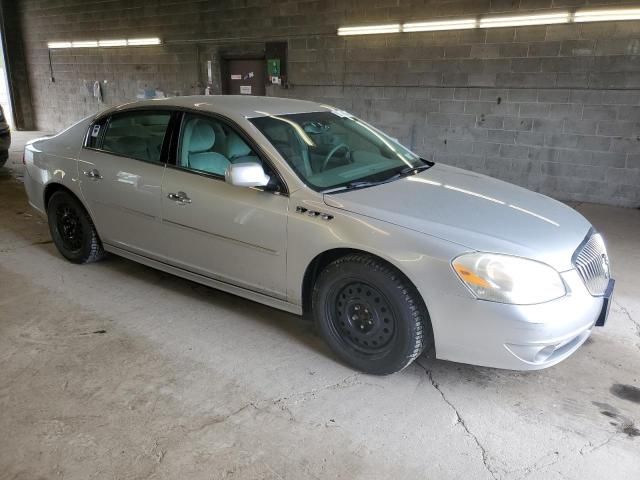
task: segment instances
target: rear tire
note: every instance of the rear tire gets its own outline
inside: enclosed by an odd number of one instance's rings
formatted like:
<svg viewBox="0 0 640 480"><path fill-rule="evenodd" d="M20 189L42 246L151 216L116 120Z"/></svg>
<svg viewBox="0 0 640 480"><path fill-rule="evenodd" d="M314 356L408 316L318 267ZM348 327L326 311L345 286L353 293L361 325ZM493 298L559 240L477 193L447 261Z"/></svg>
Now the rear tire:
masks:
<svg viewBox="0 0 640 480"><path fill-rule="evenodd" d="M320 274L313 289L312 308L317 328L331 349L346 363L356 369L370 374L385 375L397 372L405 368L423 352L432 342L430 319L421 297L413 285L396 269L377 258L364 254L352 254L341 258L328 265Z"/></svg>
<svg viewBox="0 0 640 480"><path fill-rule="evenodd" d="M51 197L47 206L47 213L50 232L53 240L60 253L68 260L74 263L81 264L94 262L103 258L105 254L103 247L91 218L79 200L66 191L57 191Z"/></svg>

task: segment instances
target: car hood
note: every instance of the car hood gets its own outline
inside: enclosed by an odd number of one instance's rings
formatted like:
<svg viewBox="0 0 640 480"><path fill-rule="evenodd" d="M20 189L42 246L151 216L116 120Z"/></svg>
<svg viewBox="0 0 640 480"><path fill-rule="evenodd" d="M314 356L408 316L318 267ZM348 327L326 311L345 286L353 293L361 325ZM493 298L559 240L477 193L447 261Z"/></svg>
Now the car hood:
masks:
<svg viewBox="0 0 640 480"><path fill-rule="evenodd" d="M442 164L437 164L424 172L373 187L324 195L326 205L373 218L444 239L474 250L521 256L544 262L561 271L572 269L571 256L592 227L584 217L571 208L548 197L493 178Z"/></svg>

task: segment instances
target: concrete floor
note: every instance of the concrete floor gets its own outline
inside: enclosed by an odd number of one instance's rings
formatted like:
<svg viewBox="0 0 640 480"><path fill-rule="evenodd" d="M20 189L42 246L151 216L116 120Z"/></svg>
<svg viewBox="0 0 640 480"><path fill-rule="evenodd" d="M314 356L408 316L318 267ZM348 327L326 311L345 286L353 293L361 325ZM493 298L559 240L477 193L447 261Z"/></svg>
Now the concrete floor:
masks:
<svg viewBox="0 0 640 480"><path fill-rule="evenodd" d="M17 134L10 168L0 169L0 479L309 479L320 478L365 479L562 479L639 479L640 469L640 211L583 204L577 206L607 237L618 284L609 321L572 358L548 370L530 373L503 371L421 358L401 374L380 378L357 374L336 361L308 324L291 315L191 283L114 256L95 265L77 266L64 261L51 243L46 224L29 211L20 181L20 144L31 134Z"/></svg>

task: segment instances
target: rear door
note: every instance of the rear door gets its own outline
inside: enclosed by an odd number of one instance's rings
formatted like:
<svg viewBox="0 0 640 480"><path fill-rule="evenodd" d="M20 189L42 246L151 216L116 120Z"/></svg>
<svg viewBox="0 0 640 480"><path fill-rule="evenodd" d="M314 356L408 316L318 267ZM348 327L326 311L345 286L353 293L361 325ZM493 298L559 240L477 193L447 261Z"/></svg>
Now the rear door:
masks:
<svg viewBox="0 0 640 480"><path fill-rule="evenodd" d="M170 111L147 110L118 113L90 127L86 144L79 156L79 174L81 191L88 205L94 222L103 242L140 254L159 259L164 258L163 245L160 239L161 227L161 186L166 163L166 154L168 147L167 131L172 115Z"/></svg>
<svg viewBox="0 0 640 480"><path fill-rule="evenodd" d="M225 182L224 173L230 163L251 162L262 163L268 175L273 175L273 171L256 152L249 139L222 119L186 113L183 119L176 151L175 165L167 166L162 189L162 214L164 227L161 237L166 243L167 259L171 264L228 283L282 299L286 298L286 258L288 200L283 183L279 191L270 191L259 188L245 188L233 186Z"/></svg>

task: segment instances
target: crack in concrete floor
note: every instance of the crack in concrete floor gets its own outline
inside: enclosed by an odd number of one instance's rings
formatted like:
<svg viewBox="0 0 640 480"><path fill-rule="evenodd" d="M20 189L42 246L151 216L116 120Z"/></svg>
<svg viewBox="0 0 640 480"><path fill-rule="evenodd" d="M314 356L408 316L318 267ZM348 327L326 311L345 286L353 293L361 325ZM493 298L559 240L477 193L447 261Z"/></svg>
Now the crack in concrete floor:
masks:
<svg viewBox="0 0 640 480"><path fill-rule="evenodd" d="M457 408L448 398L433 377L432 371L422 364L419 359L414 362L424 370L431 384L437 391L444 402L452 409L456 416L456 425L460 424L464 431L474 442L480 451L483 464L486 470L491 476L493 478L497 480L498 478L489 462L487 450L486 449L479 440L477 436L471 431Z"/></svg>

